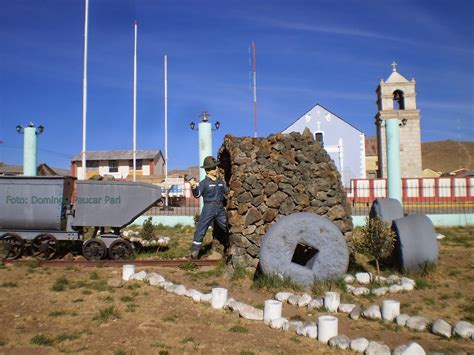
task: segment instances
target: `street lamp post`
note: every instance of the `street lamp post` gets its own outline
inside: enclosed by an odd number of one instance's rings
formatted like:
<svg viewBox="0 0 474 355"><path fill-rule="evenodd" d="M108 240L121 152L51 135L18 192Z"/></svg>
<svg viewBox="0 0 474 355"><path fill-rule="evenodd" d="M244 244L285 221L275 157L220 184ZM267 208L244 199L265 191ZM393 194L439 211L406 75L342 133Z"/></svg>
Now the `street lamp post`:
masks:
<svg viewBox="0 0 474 355"><path fill-rule="evenodd" d="M210 120L210 113L204 110L200 115L201 120L198 125L199 141L199 167L202 164L205 157L212 155L212 130L217 130L220 126L220 122L216 121L213 129ZM205 178L206 174L204 169L200 168L199 173L199 178L201 182ZM196 130L196 125L194 122L190 122L190 127L192 130ZM201 210L203 205L203 201L201 197L200 202Z"/></svg>
<svg viewBox="0 0 474 355"><path fill-rule="evenodd" d="M24 135L23 167L23 176L37 176L37 135L42 134L45 128L41 125L37 127L30 121L27 127L23 127L20 125L16 125L16 130L19 134L23 133Z"/></svg>

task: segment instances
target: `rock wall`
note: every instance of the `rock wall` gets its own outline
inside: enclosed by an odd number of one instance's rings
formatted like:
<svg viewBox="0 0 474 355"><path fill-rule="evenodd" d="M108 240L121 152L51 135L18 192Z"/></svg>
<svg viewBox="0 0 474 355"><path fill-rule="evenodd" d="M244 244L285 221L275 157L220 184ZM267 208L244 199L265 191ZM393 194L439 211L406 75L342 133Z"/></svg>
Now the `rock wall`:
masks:
<svg viewBox="0 0 474 355"><path fill-rule="evenodd" d="M224 136L224 142L218 153L218 159L222 161L222 170L230 190L227 202L227 210L230 228L229 233L231 261L233 267L242 266L257 267L261 240L272 224L282 216L301 211L311 212L327 217L336 224L343 234L347 236L352 230L351 209L346 200L346 194L342 186L339 173L326 151L314 139L312 134L307 130L302 134L298 133L270 135L266 138L239 138L228 135Z"/></svg>

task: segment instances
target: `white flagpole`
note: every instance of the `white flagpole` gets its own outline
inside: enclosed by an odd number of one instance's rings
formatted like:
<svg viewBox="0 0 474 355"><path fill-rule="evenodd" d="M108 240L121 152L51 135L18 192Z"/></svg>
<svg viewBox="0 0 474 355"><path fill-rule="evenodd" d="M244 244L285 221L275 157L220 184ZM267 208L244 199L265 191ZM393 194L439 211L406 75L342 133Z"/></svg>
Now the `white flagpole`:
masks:
<svg viewBox="0 0 474 355"><path fill-rule="evenodd" d="M167 55L165 55L164 58L164 118L165 140L165 178L169 177L168 176L168 134L167 130L168 120L168 107L167 86Z"/></svg>
<svg viewBox="0 0 474 355"><path fill-rule="evenodd" d="M134 41L134 61L133 76L134 74L133 83L133 181L136 181L136 93L137 71L137 30L138 24L136 19L134 27L135 28Z"/></svg>
<svg viewBox="0 0 474 355"><path fill-rule="evenodd" d="M88 0L85 0L85 12L84 35L84 53L83 76L83 94L82 131L82 176L78 176L78 178L82 178L82 180L85 180L87 176L86 171L86 124L87 102L87 59L88 37Z"/></svg>

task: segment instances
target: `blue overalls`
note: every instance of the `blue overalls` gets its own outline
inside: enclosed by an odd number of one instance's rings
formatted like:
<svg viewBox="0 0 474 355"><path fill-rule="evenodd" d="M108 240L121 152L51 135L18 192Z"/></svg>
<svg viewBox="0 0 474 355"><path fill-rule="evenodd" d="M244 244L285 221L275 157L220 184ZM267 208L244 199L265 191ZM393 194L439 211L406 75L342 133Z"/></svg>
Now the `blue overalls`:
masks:
<svg viewBox="0 0 474 355"><path fill-rule="evenodd" d="M192 251L199 251L208 228L211 224L213 222L227 235L227 215L224 209L223 202L228 189L224 181L219 178L214 181L207 176L192 190L194 197L203 197L204 204L199 221L195 231L192 247ZM221 239L220 242L227 246Z"/></svg>

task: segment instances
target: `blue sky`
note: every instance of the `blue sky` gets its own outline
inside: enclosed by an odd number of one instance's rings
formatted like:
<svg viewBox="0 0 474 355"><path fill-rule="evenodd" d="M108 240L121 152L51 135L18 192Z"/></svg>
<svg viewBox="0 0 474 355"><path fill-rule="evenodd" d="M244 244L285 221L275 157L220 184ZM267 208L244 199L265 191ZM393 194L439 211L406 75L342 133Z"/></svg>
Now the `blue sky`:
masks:
<svg viewBox="0 0 474 355"><path fill-rule="evenodd" d="M375 135L376 88L380 80L389 78L393 59L398 63L398 71L409 79L415 77L417 84L417 104L421 112L422 140L474 140L473 105L473 1L372 1L292 0L230 1L89 0L88 112L88 150L132 149L133 23L136 18L139 24L138 41L137 149L164 149L163 56L168 54L169 140L170 169L198 165L198 134L189 129L189 121L199 122L198 114L205 109L211 112L211 121L220 120L221 128L214 132L214 153L221 146L224 135L253 136L252 92L250 84L249 45L253 39L257 44L258 134L262 136L281 131L318 102L368 135ZM46 126L39 139L38 161L57 167L68 167L72 156L80 152L82 145L82 97L84 0L2 0L0 16L0 141L0 161L15 164L22 164L22 136L15 132L15 126L29 121Z"/></svg>

